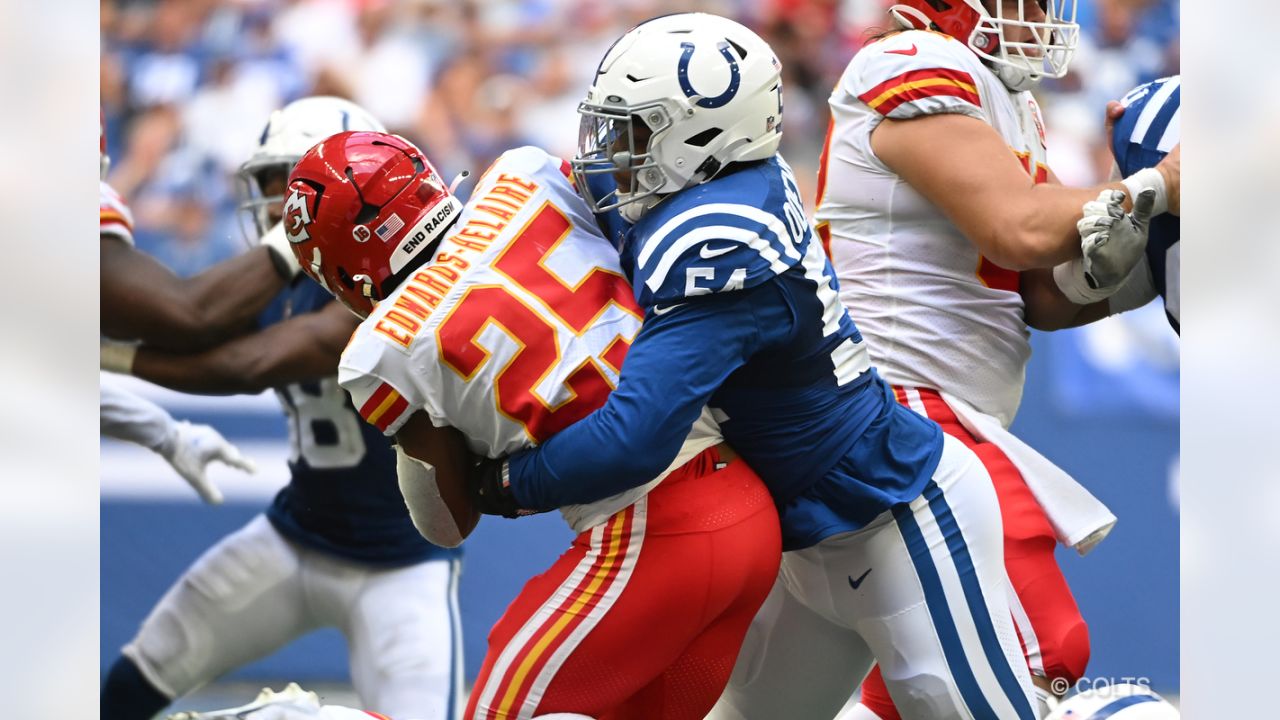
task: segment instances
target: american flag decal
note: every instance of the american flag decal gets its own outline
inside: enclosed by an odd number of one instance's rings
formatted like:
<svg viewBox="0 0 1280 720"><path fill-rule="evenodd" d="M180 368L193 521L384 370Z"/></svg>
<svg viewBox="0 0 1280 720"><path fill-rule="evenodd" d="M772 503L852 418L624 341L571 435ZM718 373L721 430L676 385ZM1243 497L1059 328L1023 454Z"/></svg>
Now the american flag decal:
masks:
<svg viewBox="0 0 1280 720"><path fill-rule="evenodd" d="M404 227L405 223L398 215L393 213L390 217L383 222L375 231L379 238L386 242Z"/></svg>

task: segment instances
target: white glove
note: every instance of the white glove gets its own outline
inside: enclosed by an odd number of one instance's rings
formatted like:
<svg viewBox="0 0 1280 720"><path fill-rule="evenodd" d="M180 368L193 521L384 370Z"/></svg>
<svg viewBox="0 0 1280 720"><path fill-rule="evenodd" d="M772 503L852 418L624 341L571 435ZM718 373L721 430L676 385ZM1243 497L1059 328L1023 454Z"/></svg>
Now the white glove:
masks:
<svg viewBox="0 0 1280 720"><path fill-rule="evenodd" d="M1094 289L1115 287L1122 283L1132 269L1143 257L1148 237L1149 224L1157 193L1148 187L1137 194L1132 213L1125 214L1122 207L1127 194L1117 190L1104 190L1096 200L1086 203L1083 208L1084 215L1076 224L1082 240L1081 245L1085 278Z"/></svg>
<svg viewBox="0 0 1280 720"><path fill-rule="evenodd" d="M1133 213L1123 213L1124 191L1104 190L1096 200L1085 203L1082 218L1076 223L1081 239L1082 256L1058 265L1053 270L1054 280L1064 295L1075 304L1086 305L1108 298L1120 288L1131 271L1143 258L1147 241L1149 220L1152 215L1157 192L1147 187L1138 193Z"/></svg>
<svg viewBox="0 0 1280 720"><path fill-rule="evenodd" d="M210 504L220 504L223 500L222 492L206 477L207 466L212 462L217 461L249 473L256 473L256 464L243 456L240 451L213 428L207 425L193 425L185 420L173 424L173 432L157 450L171 465L196 491L203 500Z"/></svg>
<svg viewBox="0 0 1280 720"><path fill-rule="evenodd" d="M296 257L283 227L283 222L278 222L260 238L260 244L268 248L274 265L279 273L288 281L294 280L302 271L301 266Z"/></svg>

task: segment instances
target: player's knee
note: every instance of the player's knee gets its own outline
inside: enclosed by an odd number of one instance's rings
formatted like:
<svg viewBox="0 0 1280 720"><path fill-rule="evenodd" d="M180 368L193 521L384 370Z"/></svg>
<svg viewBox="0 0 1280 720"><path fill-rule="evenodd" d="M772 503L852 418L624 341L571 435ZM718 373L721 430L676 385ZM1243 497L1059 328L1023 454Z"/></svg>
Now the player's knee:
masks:
<svg viewBox="0 0 1280 720"><path fill-rule="evenodd" d="M124 648L123 653L128 657L149 677L161 683L160 689L166 693L176 697L184 694L208 678L203 676L198 667L202 653L196 652L192 640L191 633L177 611L167 606L156 610L145 622L137 637Z"/></svg>
<svg viewBox="0 0 1280 720"><path fill-rule="evenodd" d="M1090 640L1087 625L1078 615L1072 622L1064 624L1057 629L1056 636L1048 639L1050 644L1046 644L1046 638L1040 638L1046 674L1050 679L1063 678L1072 686L1084 675L1090 656Z"/></svg>
<svg viewBox="0 0 1280 720"><path fill-rule="evenodd" d="M964 711L956 705L957 694L953 694L953 684L948 678L925 673L890 681L886 677L886 683L891 686L894 702L888 705L887 711L894 714L890 716L880 714L887 709L882 704L874 709L880 717L913 717L947 719L965 717Z"/></svg>

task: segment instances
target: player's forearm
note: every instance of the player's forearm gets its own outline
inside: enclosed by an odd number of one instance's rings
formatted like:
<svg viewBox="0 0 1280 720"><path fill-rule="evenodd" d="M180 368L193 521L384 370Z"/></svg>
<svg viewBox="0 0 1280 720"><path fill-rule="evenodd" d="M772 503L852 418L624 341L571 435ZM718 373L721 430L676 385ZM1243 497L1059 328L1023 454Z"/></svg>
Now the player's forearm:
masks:
<svg viewBox="0 0 1280 720"><path fill-rule="evenodd" d="M274 267L266 248L260 247L209 268L189 280L189 290L182 297L195 317L194 322L204 329L201 334L206 346L240 334L263 310L284 287L284 281Z"/></svg>
<svg viewBox="0 0 1280 720"><path fill-rule="evenodd" d="M169 352L145 346L139 349L135 357L132 371L134 375L160 386L186 393L212 395L224 395L259 392L267 387L247 374L238 373L236 369L249 362L224 357L226 353L218 352L187 355Z"/></svg>
<svg viewBox="0 0 1280 720"><path fill-rule="evenodd" d="M1080 255L1080 239L1076 224L1080 218L1083 205L1096 197L1102 188L1079 189L1043 184L1029 187L1025 192L1012 199L1005 215L990 222L987 231L992 234L991 244L996 249L984 253L995 263L1008 269L1021 271L1042 268L1050 268ZM1112 184L1123 189L1118 183Z"/></svg>
<svg viewBox="0 0 1280 720"><path fill-rule="evenodd" d="M616 409L607 405L537 448L512 455L509 467L512 489L521 506L529 509L548 510L567 505L595 502L645 484L663 472L675 458L696 417L696 413L687 423L675 418L640 418L634 423L623 421Z"/></svg>
<svg viewBox="0 0 1280 720"><path fill-rule="evenodd" d="M1021 276L1021 290L1025 307L1027 325L1038 330L1049 331L1075 327L1093 322L1107 316L1108 306L1106 301L1085 305L1078 305L1070 301L1058 287L1052 276L1052 271L1042 269L1023 272Z"/></svg>
<svg viewBox="0 0 1280 720"><path fill-rule="evenodd" d="M709 397L750 353L749 348L757 336L749 292L729 294L737 297L705 297L686 303L661 316L650 314L626 357L619 385L603 407L555 436L538 448L511 456L508 468L512 491L522 507L540 510L603 499L650 481L670 466Z"/></svg>
<svg viewBox="0 0 1280 720"><path fill-rule="evenodd" d="M140 340L158 348L182 352L201 350L249 330L256 316L284 285L272 266L265 249L257 249L222 263L191 279L184 280L147 255L116 241L104 240L101 245L101 331L109 337L121 340Z"/></svg>

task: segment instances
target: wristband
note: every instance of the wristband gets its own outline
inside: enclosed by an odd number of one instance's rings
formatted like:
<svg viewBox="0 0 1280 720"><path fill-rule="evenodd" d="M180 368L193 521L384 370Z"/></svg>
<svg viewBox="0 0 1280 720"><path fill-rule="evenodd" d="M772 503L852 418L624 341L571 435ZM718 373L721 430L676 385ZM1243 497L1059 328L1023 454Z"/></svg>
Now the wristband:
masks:
<svg viewBox="0 0 1280 720"><path fill-rule="evenodd" d="M1082 258L1076 258L1053 267L1053 274L1055 283L1067 299L1078 305L1089 305L1107 298L1115 291L1114 287L1092 288L1085 277Z"/></svg>
<svg viewBox="0 0 1280 720"><path fill-rule="evenodd" d="M137 344L114 342L104 339L101 341L100 360L100 368L110 372L131 375L137 352Z"/></svg>
<svg viewBox="0 0 1280 720"><path fill-rule="evenodd" d="M1120 181L1126 188L1130 201L1134 200L1143 189L1151 188L1157 192L1152 212L1153 216L1168 212L1168 197L1165 179L1162 173L1155 168L1145 168Z"/></svg>

